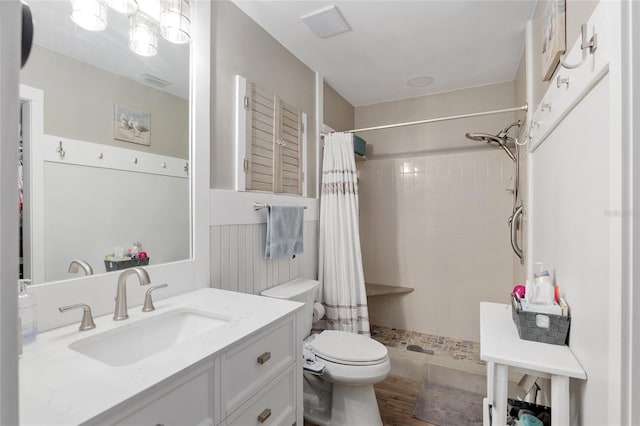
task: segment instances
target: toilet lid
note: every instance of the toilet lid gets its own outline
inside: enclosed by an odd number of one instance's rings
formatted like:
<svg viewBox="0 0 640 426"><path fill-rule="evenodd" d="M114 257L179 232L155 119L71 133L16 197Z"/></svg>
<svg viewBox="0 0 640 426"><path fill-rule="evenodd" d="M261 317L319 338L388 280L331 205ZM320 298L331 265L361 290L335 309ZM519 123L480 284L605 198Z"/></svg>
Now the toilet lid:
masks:
<svg viewBox="0 0 640 426"><path fill-rule="evenodd" d="M371 338L353 333L333 330L326 330L321 333L309 344L315 355L326 360L342 364L363 365L377 364L387 358L387 349L385 346Z"/></svg>

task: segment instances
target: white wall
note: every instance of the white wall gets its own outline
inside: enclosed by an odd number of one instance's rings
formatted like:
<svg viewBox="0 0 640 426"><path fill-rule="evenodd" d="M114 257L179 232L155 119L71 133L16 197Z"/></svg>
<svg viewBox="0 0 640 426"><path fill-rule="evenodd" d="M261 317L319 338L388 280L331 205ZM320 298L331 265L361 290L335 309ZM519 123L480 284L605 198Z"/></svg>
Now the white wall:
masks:
<svg viewBox="0 0 640 426"><path fill-rule="evenodd" d="M533 165L532 170L533 204L532 255L534 261L543 261L547 267L556 271L557 282L571 307L570 347L587 373L588 381L572 381L572 395L576 405L574 424L595 425L611 424L607 411L608 384L614 377L609 374L610 348L608 344L610 338L609 291L616 284L609 282L610 261L609 228L613 212L609 211L609 149L609 77L605 78L560 124L543 144L532 155ZM585 123L599 123L586 127ZM578 162L581 167L570 167Z"/></svg>
<svg viewBox="0 0 640 426"><path fill-rule="evenodd" d="M257 192L238 192L222 190L211 190L210 229L211 251L211 287L253 294L257 294L266 289L299 277L317 279L318 259L318 200L294 196L287 196ZM253 202L306 206L303 231L304 235L304 253L297 255L293 258L284 258L273 260L264 259L266 231L266 209L254 211Z"/></svg>
<svg viewBox="0 0 640 426"><path fill-rule="evenodd" d="M89 262L96 274L106 272L104 258L107 253L113 253L116 247L130 247L134 241L139 241L149 256L151 265L187 259L190 255L189 220L189 183L188 178L58 163L45 162L44 173L45 196L43 212L45 227L44 249L45 283L79 276L67 272L70 260L81 259Z"/></svg>
<svg viewBox="0 0 640 426"><path fill-rule="evenodd" d="M507 302L512 286L512 264L507 222L512 210L512 193L505 190L514 172L514 163L501 150L408 157L357 162L360 173L360 231L366 282L412 287L416 290L410 294L369 298L370 320L373 324L477 341L479 337L479 301Z"/></svg>

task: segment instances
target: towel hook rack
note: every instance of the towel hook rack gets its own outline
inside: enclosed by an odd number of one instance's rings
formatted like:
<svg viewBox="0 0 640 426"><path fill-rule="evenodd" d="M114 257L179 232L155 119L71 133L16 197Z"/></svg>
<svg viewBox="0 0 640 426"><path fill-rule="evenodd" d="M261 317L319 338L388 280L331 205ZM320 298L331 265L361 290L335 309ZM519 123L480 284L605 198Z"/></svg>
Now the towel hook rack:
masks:
<svg viewBox="0 0 640 426"><path fill-rule="evenodd" d="M569 69L574 69L579 67L584 64L587 58L588 53L593 54L597 49L597 34L594 27L593 35L590 40L587 40L587 23L581 25L582 42L580 47L582 51L582 58L580 62L575 64L568 64L565 62L566 54L560 57L560 63L564 68Z"/></svg>

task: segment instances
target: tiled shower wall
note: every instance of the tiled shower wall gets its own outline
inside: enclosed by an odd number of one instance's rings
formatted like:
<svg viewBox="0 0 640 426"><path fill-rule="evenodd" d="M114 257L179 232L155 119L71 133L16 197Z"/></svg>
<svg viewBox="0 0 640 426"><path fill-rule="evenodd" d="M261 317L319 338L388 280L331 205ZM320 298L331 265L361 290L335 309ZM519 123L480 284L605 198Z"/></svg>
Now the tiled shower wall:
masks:
<svg viewBox="0 0 640 426"><path fill-rule="evenodd" d="M210 227L211 255L211 271L212 287L259 295L261 291L287 281L300 277L317 279L317 243L318 221L304 221L304 253L291 258L285 258L274 260L264 260L264 255L266 232L266 224L250 224L216 225Z"/></svg>
<svg viewBox="0 0 640 426"><path fill-rule="evenodd" d="M366 282L411 287L415 289L411 294L369 297L370 320L372 324L470 340L479 341L479 301L507 302L512 287L513 267L507 220L512 211L512 193L507 190L514 172L514 163L498 149L470 152L370 160L358 163L360 174L360 231Z"/></svg>

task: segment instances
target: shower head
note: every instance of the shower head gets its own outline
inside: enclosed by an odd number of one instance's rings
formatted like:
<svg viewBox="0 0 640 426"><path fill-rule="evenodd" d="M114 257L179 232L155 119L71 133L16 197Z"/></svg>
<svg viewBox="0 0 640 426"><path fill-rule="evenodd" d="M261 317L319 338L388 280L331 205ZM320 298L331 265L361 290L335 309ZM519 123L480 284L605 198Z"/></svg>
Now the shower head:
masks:
<svg viewBox="0 0 640 426"><path fill-rule="evenodd" d="M504 145L505 141L503 137L501 137L484 133L466 133L466 138L476 141L480 141L485 142L499 146Z"/></svg>
<svg viewBox="0 0 640 426"><path fill-rule="evenodd" d="M508 137L508 133L511 128L515 126L520 126L521 124L520 119L516 122L512 123L508 126L502 130L496 135L493 135L485 133L466 133L466 138L476 141L480 141L489 143L497 146L503 149L508 156L515 162L517 162L516 156L511 151L506 145L507 142L515 140L509 136Z"/></svg>

